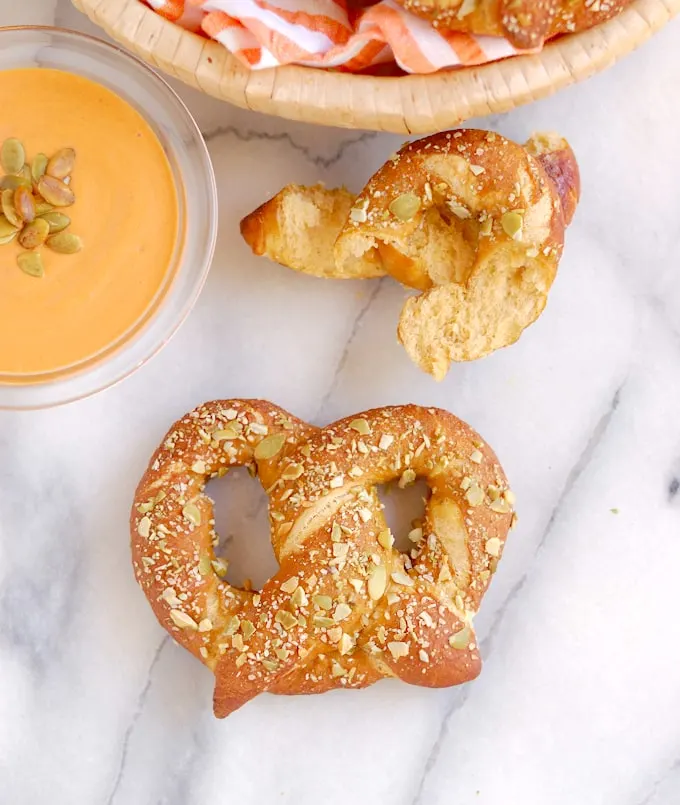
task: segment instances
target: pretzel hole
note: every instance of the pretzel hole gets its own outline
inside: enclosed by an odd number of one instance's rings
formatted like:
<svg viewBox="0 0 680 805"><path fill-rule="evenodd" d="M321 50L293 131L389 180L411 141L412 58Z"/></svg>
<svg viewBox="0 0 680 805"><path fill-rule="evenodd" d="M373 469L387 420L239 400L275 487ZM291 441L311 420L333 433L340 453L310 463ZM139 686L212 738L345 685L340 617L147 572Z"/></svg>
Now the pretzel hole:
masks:
<svg viewBox="0 0 680 805"><path fill-rule="evenodd" d="M397 480L377 486L378 496L384 508L384 516L395 540L394 547L403 553L409 554L416 545L408 536L415 526L414 523L423 524L425 513L425 502L431 494L426 482L422 479L417 479L413 484L403 489L399 488Z"/></svg>
<svg viewBox="0 0 680 805"><path fill-rule="evenodd" d="M216 555L228 561L227 583L245 590L246 580L250 579L253 589L260 589L279 569L271 544L268 516L268 498L259 482L251 477L243 466L230 469L225 478L210 481L205 490L214 502L215 528L220 540L215 551Z"/></svg>

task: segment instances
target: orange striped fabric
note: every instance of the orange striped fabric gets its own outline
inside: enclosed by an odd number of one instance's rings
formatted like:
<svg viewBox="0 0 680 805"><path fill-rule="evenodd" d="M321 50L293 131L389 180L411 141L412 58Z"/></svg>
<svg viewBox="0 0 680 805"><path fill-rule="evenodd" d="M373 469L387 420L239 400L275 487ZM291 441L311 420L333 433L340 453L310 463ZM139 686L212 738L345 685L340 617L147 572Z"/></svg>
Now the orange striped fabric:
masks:
<svg viewBox="0 0 680 805"><path fill-rule="evenodd" d="M442 69L482 64L515 55L517 51L503 39L456 33L442 34L426 21L410 13L393 0L367 1L363 9L348 8L347 0L144 0L160 14L193 30L198 30L218 41L251 69L260 69L292 63L357 72L385 63L394 62L406 73L428 74Z"/></svg>

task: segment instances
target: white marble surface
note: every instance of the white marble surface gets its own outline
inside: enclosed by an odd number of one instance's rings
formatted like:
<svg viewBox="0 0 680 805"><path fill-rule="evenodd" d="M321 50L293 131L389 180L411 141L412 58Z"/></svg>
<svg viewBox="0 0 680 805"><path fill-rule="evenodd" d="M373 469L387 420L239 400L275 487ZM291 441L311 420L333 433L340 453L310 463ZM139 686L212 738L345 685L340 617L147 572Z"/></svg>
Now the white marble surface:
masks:
<svg viewBox="0 0 680 805"><path fill-rule="evenodd" d="M191 805L244 803L446 805L667 805L680 802L680 592L680 415L680 22L675 22L641 50L602 76L514 114L483 122L521 140L536 128L557 128L571 140L582 166L583 197L546 313L515 346L476 364L456 366L441 385L416 371L394 339L402 289L391 281L337 284L305 278L252 257L238 236L237 219L286 182L323 180L356 186L393 151L400 138L305 127L232 109L181 89L208 138L220 185L221 231L216 259L198 307L167 350L115 390L56 411L0 414L0 805ZM241 395L270 398L318 424L381 403L419 402L447 407L478 428L500 455L519 498L520 520L478 620L485 664L481 678L463 688L435 692L385 682L365 691L301 698L261 697L222 723L211 717L211 674L163 635L131 574L126 518L133 489L151 451L172 420L204 399ZM272 566L259 487L243 478L222 482L218 525L234 538L235 563L258 580ZM66 0L0 0L0 24L53 23L89 28Z"/></svg>

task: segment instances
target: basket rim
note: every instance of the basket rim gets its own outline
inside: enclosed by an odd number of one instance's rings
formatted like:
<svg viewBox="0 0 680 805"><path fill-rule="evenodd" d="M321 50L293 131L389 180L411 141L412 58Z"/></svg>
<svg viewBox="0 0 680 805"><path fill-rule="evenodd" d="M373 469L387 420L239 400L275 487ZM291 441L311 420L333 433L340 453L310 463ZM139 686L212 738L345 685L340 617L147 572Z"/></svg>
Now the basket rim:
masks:
<svg viewBox="0 0 680 805"><path fill-rule="evenodd" d="M680 0L634 0L617 16L590 29L561 37L547 44L539 54L523 54L487 64L422 75L377 76L329 71L314 67L290 65L251 71L219 43L190 32L163 18L140 0L72 0L73 4L115 39L161 70L210 95L245 108L304 121L340 126L410 133L422 133L455 125L469 118L504 111L549 95L561 88L599 72L639 46L680 12Z"/></svg>

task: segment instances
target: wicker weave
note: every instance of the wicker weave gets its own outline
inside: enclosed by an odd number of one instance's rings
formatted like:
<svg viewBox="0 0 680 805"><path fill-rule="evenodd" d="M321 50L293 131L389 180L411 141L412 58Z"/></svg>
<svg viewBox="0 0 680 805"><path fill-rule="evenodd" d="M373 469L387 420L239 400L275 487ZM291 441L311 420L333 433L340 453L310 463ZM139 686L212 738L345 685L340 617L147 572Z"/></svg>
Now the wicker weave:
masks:
<svg viewBox="0 0 680 805"><path fill-rule="evenodd" d="M680 0L636 0L617 17L590 30L562 38L547 46L539 55L522 56L483 66L422 76L370 77L295 66L250 72L223 48L164 20L138 0L73 0L74 4L115 39L155 67L208 94L252 110L320 124L406 133L422 133L448 128L470 118L504 111L546 96L563 87L601 71L642 43L680 11Z"/></svg>

